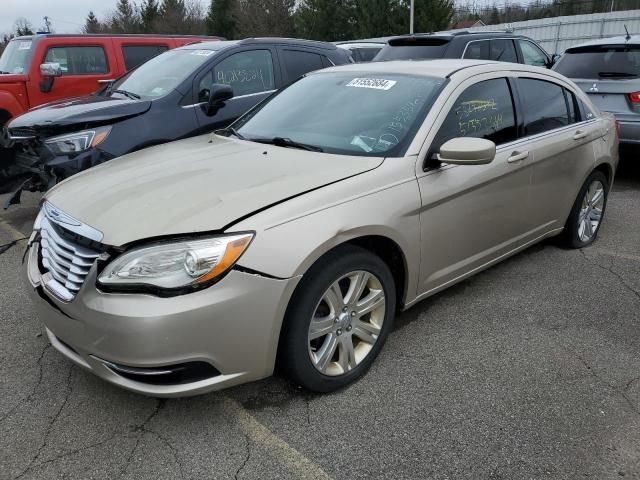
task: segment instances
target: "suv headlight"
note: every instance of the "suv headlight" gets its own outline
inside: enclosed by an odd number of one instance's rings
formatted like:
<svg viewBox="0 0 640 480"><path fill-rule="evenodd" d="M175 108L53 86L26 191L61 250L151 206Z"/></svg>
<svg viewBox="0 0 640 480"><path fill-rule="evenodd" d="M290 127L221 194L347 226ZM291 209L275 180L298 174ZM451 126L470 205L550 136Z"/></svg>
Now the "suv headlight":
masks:
<svg viewBox="0 0 640 480"><path fill-rule="evenodd" d="M105 126L73 133L49 138L45 140L45 144L53 153L58 154L65 155L83 152L100 144L107 138L111 130L111 126Z"/></svg>
<svg viewBox="0 0 640 480"><path fill-rule="evenodd" d="M193 240L172 241L134 248L117 257L105 267L98 277L98 284L108 290L139 291L150 290L160 294L182 293L207 286L219 279L230 270L247 248L253 238L254 233L241 233Z"/></svg>

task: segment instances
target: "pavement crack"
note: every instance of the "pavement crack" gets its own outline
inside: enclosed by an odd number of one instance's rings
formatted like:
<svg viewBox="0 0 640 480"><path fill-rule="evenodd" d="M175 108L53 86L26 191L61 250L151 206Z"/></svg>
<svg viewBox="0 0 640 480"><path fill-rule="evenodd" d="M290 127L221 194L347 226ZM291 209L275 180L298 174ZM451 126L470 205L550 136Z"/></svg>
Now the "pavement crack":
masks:
<svg viewBox="0 0 640 480"><path fill-rule="evenodd" d="M157 433L147 429L147 425L153 420L166 405L166 399L158 399L155 407L149 416L140 424L134 427L134 431L137 432L136 440L132 449L128 456L126 461L121 470L120 477L121 478L126 474L127 470L133 459L135 453L143 437L147 433L157 434Z"/></svg>
<svg viewBox="0 0 640 480"><path fill-rule="evenodd" d="M244 469L248 462L251 456L251 443L248 435L244 434L245 439L245 443L246 455L244 460L242 464L239 466L234 475L234 480L238 480L241 472Z"/></svg>
<svg viewBox="0 0 640 480"><path fill-rule="evenodd" d="M0 255L4 253L21 241L28 240L27 236L22 238L18 239L17 239L5 244L1 245L0 246Z"/></svg>
<svg viewBox="0 0 640 480"><path fill-rule="evenodd" d="M170 450L176 464L178 468L180 475L180 479L185 479L184 472L184 467L180 459L178 452L171 442L165 437L161 434L155 430L146 429L146 432L154 435Z"/></svg>
<svg viewBox="0 0 640 480"><path fill-rule="evenodd" d="M39 458L42 452L48 443L48 440L54 425L60 416L70 397L73 389L72 380L74 369L74 365L70 365L69 371L66 382L67 386L67 390L65 394L65 397L60 406L48 424L44 435L43 440L36 453L30 461L26 468L13 479L16 480L23 477L23 476L34 468L34 464Z"/></svg>
<svg viewBox="0 0 640 480"><path fill-rule="evenodd" d="M7 411L0 419L0 423L10 417L20 406L29 401L34 397L36 393L39 386L41 385L43 377L42 361L44 356L47 351L51 346L51 344L47 343L42 350L38 359L36 363L38 366L38 378L31 392L24 399L20 401Z"/></svg>
<svg viewBox="0 0 640 480"><path fill-rule="evenodd" d="M640 377L637 377L630 379L625 385L624 389L623 389L625 392L629 390L630 389L632 384L637 381L640 380Z"/></svg>
<svg viewBox="0 0 640 480"><path fill-rule="evenodd" d="M631 286L621 274L613 270L614 262L616 256L611 256L611 262L609 267L602 265L588 256L586 254L583 248L579 249L579 250L584 258L588 263L596 266L610 273L618 279L625 289L636 296L640 301L640 292Z"/></svg>

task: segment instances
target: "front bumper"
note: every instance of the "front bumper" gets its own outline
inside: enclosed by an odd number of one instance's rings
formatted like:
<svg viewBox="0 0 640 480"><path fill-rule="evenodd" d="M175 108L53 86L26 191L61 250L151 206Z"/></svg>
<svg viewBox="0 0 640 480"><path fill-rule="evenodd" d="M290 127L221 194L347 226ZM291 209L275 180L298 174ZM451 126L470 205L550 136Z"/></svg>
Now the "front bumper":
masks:
<svg viewBox="0 0 640 480"><path fill-rule="evenodd" d="M267 377L273 373L280 329L286 306L299 278L280 280L234 270L212 287L182 296L167 298L138 294L106 294L96 288L96 268L94 264L77 296L69 303L59 300L44 288L38 264L38 242L31 242L28 253L27 272L31 296L53 346L72 361L107 381L134 392L160 397L185 396L200 394ZM220 374L192 382L160 384L142 381L120 374L112 365L137 369L159 369L190 362L207 362Z"/></svg>

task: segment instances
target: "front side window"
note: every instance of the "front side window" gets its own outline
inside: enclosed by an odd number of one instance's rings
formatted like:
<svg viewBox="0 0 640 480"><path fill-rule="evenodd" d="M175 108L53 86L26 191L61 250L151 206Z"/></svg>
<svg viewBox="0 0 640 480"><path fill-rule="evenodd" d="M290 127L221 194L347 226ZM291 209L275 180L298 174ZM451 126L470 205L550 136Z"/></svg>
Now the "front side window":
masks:
<svg viewBox="0 0 640 480"><path fill-rule="evenodd" d="M369 156L401 156L412 139L445 80L441 78L376 72L331 72L312 74L297 81L237 121L234 126L240 134L248 140L265 141L276 139L286 139L321 149L329 153Z"/></svg>
<svg viewBox="0 0 640 480"><path fill-rule="evenodd" d="M168 50L168 46L164 45L126 45L122 47L122 51L125 63L125 67L127 71L132 70L139 66L148 60Z"/></svg>
<svg viewBox="0 0 640 480"><path fill-rule="evenodd" d="M435 149L439 148L444 142L457 137L472 137L488 139L498 145L512 141L517 138L517 128L512 97L508 83L505 78L500 78L479 82L466 89L458 98L446 117L435 138L433 144Z"/></svg>
<svg viewBox="0 0 640 480"><path fill-rule="evenodd" d="M23 74L27 71L32 50L32 40L29 39L25 40L11 40L0 57L0 74Z"/></svg>
<svg viewBox="0 0 640 480"><path fill-rule="evenodd" d="M496 61L518 63L514 44L511 39L496 39L490 41L490 59Z"/></svg>
<svg viewBox="0 0 640 480"><path fill-rule="evenodd" d="M103 48L99 46L65 46L49 48L46 54L44 63L56 63L60 64L62 75L92 75L107 74L109 70L106 56Z"/></svg>
<svg viewBox="0 0 640 480"><path fill-rule="evenodd" d="M569 114L562 87L554 83L546 81L534 79L520 78L518 81L519 90L522 98L524 117L524 132L526 136L533 135L565 126L569 124Z"/></svg>
<svg viewBox="0 0 640 480"><path fill-rule="evenodd" d="M522 53L523 59L524 64L541 67L546 67L548 61L546 55L535 45L533 43L526 40L518 40L520 48Z"/></svg>
<svg viewBox="0 0 640 480"><path fill-rule="evenodd" d="M468 59L489 59L489 40L483 41L475 41L468 43L468 44L464 53L463 58Z"/></svg>
<svg viewBox="0 0 640 480"><path fill-rule="evenodd" d="M207 75L201 80L198 90L198 97L200 101L206 101L212 83L225 84L232 87L235 96L239 96L269 91L275 89L274 69L272 56L270 50L253 50L236 53L226 58L216 65L211 73Z"/></svg>

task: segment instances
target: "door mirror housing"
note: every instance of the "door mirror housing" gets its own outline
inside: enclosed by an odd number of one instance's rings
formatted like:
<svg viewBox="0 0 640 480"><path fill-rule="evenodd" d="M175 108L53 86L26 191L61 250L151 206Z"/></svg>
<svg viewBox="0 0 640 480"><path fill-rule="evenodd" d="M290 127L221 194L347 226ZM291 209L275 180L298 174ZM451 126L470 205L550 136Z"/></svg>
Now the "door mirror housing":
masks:
<svg viewBox="0 0 640 480"><path fill-rule="evenodd" d="M59 63L44 63L40 65L40 70L41 74L45 77L57 77L62 75L62 71L61 67Z"/></svg>
<svg viewBox="0 0 640 480"><path fill-rule="evenodd" d="M548 68L550 68L558 61L561 56L560 54L554 53L551 57L551 58L548 64Z"/></svg>
<svg viewBox="0 0 640 480"><path fill-rule="evenodd" d="M224 107L225 101L230 99L234 97L234 93L232 87L228 85L224 84L213 84L211 87L207 104L206 111L207 115L215 115L220 108Z"/></svg>
<svg viewBox="0 0 640 480"><path fill-rule="evenodd" d="M447 164L470 165L475 165L488 164L494 160L496 152L496 147L495 143L489 140L481 138L465 137L458 137L445 142L440 148L440 152L437 156L438 160Z"/></svg>

